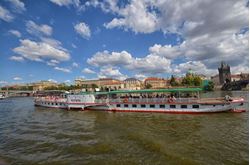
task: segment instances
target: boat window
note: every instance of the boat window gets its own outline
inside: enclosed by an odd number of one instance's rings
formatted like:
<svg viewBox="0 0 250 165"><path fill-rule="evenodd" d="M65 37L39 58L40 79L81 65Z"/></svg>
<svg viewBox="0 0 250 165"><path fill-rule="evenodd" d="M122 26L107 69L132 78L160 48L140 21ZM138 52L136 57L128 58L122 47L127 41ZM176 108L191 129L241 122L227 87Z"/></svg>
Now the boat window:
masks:
<svg viewBox="0 0 250 165"><path fill-rule="evenodd" d="M170 108L176 108L176 105L170 105Z"/></svg>
<svg viewBox="0 0 250 165"><path fill-rule="evenodd" d="M199 108L199 105L192 105L192 108Z"/></svg>
<svg viewBox="0 0 250 165"><path fill-rule="evenodd" d="M128 107L128 104L124 104L124 107Z"/></svg>
<svg viewBox="0 0 250 165"><path fill-rule="evenodd" d="M165 108L165 105L160 105L160 108Z"/></svg>
<svg viewBox="0 0 250 165"><path fill-rule="evenodd" d="M55 105L58 105L56 102Z"/></svg>
<svg viewBox="0 0 250 165"><path fill-rule="evenodd" d="M150 108L155 108L155 106L156 105L152 104L151 103Z"/></svg>
<svg viewBox="0 0 250 165"><path fill-rule="evenodd" d="M47 104L50 105L50 103Z"/></svg>
<svg viewBox="0 0 250 165"><path fill-rule="evenodd" d="M181 105L181 108L187 108L187 105Z"/></svg>
<svg viewBox="0 0 250 165"><path fill-rule="evenodd" d="M216 105L213 105L214 108Z"/></svg>
<svg viewBox="0 0 250 165"><path fill-rule="evenodd" d="M120 107L120 104L117 104L116 107Z"/></svg>
<svg viewBox="0 0 250 165"><path fill-rule="evenodd" d="M54 103L51 104L54 105Z"/></svg>
<svg viewBox="0 0 250 165"><path fill-rule="evenodd" d="M146 106L147 105L143 104L142 103L141 108L145 108Z"/></svg>
<svg viewBox="0 0 250 165"><path fill-rule="evenodd" d="M133 104L132 107L135 108L138 106L135 104Z"/></svg>

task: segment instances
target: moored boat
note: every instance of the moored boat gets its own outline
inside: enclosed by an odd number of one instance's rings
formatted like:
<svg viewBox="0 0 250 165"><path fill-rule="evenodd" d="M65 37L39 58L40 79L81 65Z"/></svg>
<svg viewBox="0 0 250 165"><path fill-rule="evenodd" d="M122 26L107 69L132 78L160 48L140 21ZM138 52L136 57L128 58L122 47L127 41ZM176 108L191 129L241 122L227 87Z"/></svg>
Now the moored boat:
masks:
<svg viewBox="0 0 250 165"><path fill-rule="evenodd" d="M59 108L89 110L112 111L119 112L150 112L173 113L211 113L220 112L233 111L237 112L237 108L241 107L244 103L244 98L231 98L230 96L226 96L223 98L199 98L199 92L203 89L199 88L177 88L173 89L172 88L168 89L159 89L153 90L149 89L141 90L135 90L131 91L127 90L121 91L99 92L92 93L70 94L66 95L65 98L39 98L35 99L35 104L41 106Z"/></svg>

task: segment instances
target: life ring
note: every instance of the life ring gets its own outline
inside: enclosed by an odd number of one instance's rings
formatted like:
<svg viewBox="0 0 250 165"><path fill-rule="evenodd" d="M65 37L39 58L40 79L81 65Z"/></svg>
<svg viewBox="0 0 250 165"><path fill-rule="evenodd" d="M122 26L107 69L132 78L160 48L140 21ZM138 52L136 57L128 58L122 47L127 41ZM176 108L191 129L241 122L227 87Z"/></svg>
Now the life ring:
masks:
<svg viewBox="0 0 250 165"><path fill-rule="evenodd" d="M168 100L168 104L169 103L173 102L173 98L169 98Z"/></svg>
<svg viewBox="0 0 250 165"><path fill-rule="evenodd" d="M123 102L126 103L128 102L128 98L124 98Z"/></svg>

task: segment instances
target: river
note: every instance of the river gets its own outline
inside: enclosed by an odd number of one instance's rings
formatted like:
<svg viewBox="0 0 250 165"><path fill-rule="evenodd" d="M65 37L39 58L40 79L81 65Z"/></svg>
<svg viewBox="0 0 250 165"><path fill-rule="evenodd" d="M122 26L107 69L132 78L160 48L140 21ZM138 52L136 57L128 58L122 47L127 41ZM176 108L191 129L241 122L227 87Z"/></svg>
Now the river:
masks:
<svg viewBox="0 0 250 165"><path fill-rule="evenodd" d="M144 164L142 165L181 164L249 164L248 148L249 144L249 114L248 116L249 106L247 102L244 106L248 112L242 113L194 114L196 115L184 114L137 113L78 111L70 111L37 107L33 106L33 98L29 97L22 97L18 98L10 98L0 101L0 164L8 165L11 164L44 164L48 165L53 164L81 164L112 165L116 164L133 165ZM244 96L248 103L248 91L222 92L218 91L202 94L203 97L220 97L229 94L233 96Z"/></svg>

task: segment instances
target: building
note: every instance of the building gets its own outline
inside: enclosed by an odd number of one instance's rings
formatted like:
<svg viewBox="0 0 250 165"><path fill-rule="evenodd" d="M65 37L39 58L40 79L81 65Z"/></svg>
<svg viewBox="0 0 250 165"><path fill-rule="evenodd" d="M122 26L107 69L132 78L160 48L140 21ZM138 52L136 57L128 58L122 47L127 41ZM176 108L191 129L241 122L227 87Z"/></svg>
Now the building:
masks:
<svg viewBox="0 0 250 165"><path fill-rule="evenodd" d="M120 81L116 81L114 82L106 82L105 84L101 85L101 90L103 91L107 91L120 90L124 89L124 82Z"/></svg>
<svg viewBox="0 0 250 165"><path fill-rule="evenodd" d="M58 87L58 84L54 82L50 81L40 81L38 82L32 83L33 89L35 91L40 91L46 89L44 88L55 86L53 87Z"/></svg>
<svg viewBox="0 0 250 165"><path fill-rule="evenodd" d="M219 74L219 79L220 85L224 84L226 82L231 82L231 76L230 67L227 63L226 65L225 62L221 62L221 66L218 68Z"/></svg>
<svg viewBox="0 0 250 165"><path fill-rule="evenodd" d="M75 78L75 85L77 86L81 86L86 88L90 87L94 84L96 84L99 88L100 86L100 81L98 79L86 80L81 78L77 78L76 80Z"/></svg>
<svg viewBox="0 0 250 165"><path fill-rule="evenodd" d="M234 74L236 75L231 75L231 81L237 81L241 80L241 78L240 74Z"/></svg>
<svg viewBox="0 0 250 165"><path fill-rule="evenodd" d="M236 81L245 80L249 80L249 74L247 73L240 73L242 74L237 74L231 75L231 81Z"/></svg>
<svg viewBox="0 0 250 165"><path fill-rule="evenodd" d="M96 86L102 90L114 90L123 89L124 87L124 83L123 83L119 80L118 80L111 78L102 78L98 79L86 80L81 78L77 78L76 80L75 78L75 85L78 86L82 86L84 88L92 88L93 84L98 85Z"/></svg>
<svg viewBox="0 0 250 165"><path fill-rule="evenodd" d="M145 88L148 84L151 85L152 90L153 89L166 88L167 86L167 80L166 80L162 78L152 77L148 77L150 78L146 78L144 81Z"/></svg>
<svg viewBox="0 0 250 165"><path fill-rule="evenodd" d="M215 84L213 85L217 85L216 86L220 85L220 81L218 73L217 75L211 77L211 81Z"/></svg>
<svg viewBox="0 0 250 165"><path fill-rule="evenodd" d="M140 80L133 78L128 78L124 80L125 88L125 89L130 90L140 90L142 87L142 82Z"/></svg>

